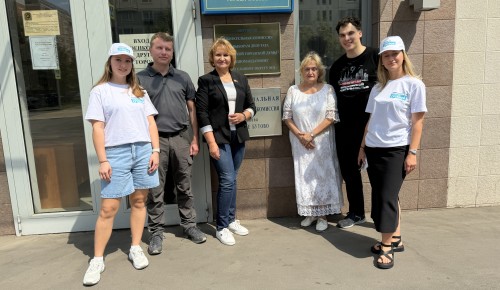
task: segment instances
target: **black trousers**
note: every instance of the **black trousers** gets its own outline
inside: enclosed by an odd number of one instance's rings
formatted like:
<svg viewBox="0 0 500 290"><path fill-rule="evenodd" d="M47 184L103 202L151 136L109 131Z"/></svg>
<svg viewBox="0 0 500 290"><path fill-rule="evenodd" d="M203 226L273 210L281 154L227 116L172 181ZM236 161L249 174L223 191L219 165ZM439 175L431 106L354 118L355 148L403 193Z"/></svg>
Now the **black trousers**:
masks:
<svg viewBox="0 0 500 290"><path fill-rule="evenodd" d="M368 164L367 170L372 190L372 207L371 216L374 222L376 231L383 233L390 233L395 232L399 221L399 193L406 174L404 167L404 162L407 155L409 146L397 146L399 147L377 148L365 147L366 156Z"/></svg>
<svg viewBox="0 0 500 290"><path fill-rule="evenodd" d="M364 132L364 126L346 126L346 124L342 125L340 123L335 125L335 132L337 153L342 177L346 185L346 192L349 205L349 212L359 216L365 217L365 212L363 190L362 179L357 160L362 139Z"/></svg>

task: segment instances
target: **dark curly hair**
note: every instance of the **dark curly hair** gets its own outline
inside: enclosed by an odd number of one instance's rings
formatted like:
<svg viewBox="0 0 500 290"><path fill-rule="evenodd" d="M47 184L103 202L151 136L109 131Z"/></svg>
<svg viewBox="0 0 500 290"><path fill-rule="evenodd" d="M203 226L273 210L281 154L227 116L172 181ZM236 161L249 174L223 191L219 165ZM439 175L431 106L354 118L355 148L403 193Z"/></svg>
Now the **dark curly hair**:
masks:
<svg viewBox="0 0 500 290"><path fill-rule="evenodd" d="M345 26L349 24L349 23L353 25L356 29L360 31L362 30L361 26L361 22L359 18L351 16L347 16L339 20L336 26L336 30L338 34L340 29L340 28Z"/></svg>

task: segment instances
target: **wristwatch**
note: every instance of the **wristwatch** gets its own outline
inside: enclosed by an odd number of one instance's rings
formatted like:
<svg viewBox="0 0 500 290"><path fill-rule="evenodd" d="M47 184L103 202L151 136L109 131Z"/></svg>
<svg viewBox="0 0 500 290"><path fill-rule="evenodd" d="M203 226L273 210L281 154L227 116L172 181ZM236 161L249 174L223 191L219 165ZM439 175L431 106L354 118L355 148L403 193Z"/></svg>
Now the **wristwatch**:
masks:
<svg viewBox="0 0 500 290"><path fill-rule="evenodd" d="M410 148L409 153L413 155L417 155L417 149L411 149Z"/></svg>
<svg viewBox="0 0 500 290"><path fill-rule="evenodd" d="M316 136L312 133L314 132L311 132L310 135L313 140L315 137Z"/></svg>
<svg viewBox="0 0 500 290"><path fill-rule="evenodd" d="M154 148L153 147L152 152L156 152L160 153L160 148Z"/></svg>

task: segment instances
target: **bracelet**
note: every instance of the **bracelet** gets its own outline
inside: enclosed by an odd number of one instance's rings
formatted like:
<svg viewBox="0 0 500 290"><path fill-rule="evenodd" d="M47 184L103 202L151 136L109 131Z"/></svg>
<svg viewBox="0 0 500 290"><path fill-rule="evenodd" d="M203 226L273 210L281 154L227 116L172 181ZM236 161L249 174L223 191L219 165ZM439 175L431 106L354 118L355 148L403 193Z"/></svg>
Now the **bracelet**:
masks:
<svg viewBox="0 0 500 290"><path fill-rule="evenodd" d="M244 121L248 120L247 119L246 115L242 112L241 114L244 116Z"/></svg>
<svg viewBox="0 0 500 290"><path fill-rule="evenodd" d="M107 162L109 163L109 161L107 160L102 160L104 161L99 161L100 164Z"/></svg>
<svg viewBox="0 0 500 290"><path fill-rule="evenodd" d="M153 147L152 152L155 152L160 153L160 148L154 148Z"/></svg>
<svg viewBox="0 0 500 290"><path fill-rule="evenodd" d="M360 146L360 149L364 150L365 148L365 146Z"/></svg>

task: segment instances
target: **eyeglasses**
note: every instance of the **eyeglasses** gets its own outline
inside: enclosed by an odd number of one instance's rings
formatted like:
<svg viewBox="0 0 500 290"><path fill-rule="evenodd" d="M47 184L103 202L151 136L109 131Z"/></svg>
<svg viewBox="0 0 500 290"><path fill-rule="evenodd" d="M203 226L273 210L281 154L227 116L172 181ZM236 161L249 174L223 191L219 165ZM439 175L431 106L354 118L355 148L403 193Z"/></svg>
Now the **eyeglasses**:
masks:
<svg viewBox="0 0 500 290"><path fill-rule="evenodd" d="M304 70L307 72L311 71L314 72L318 71L318 68L316 67L312 67L310 68L305 68Z"/></svg>

